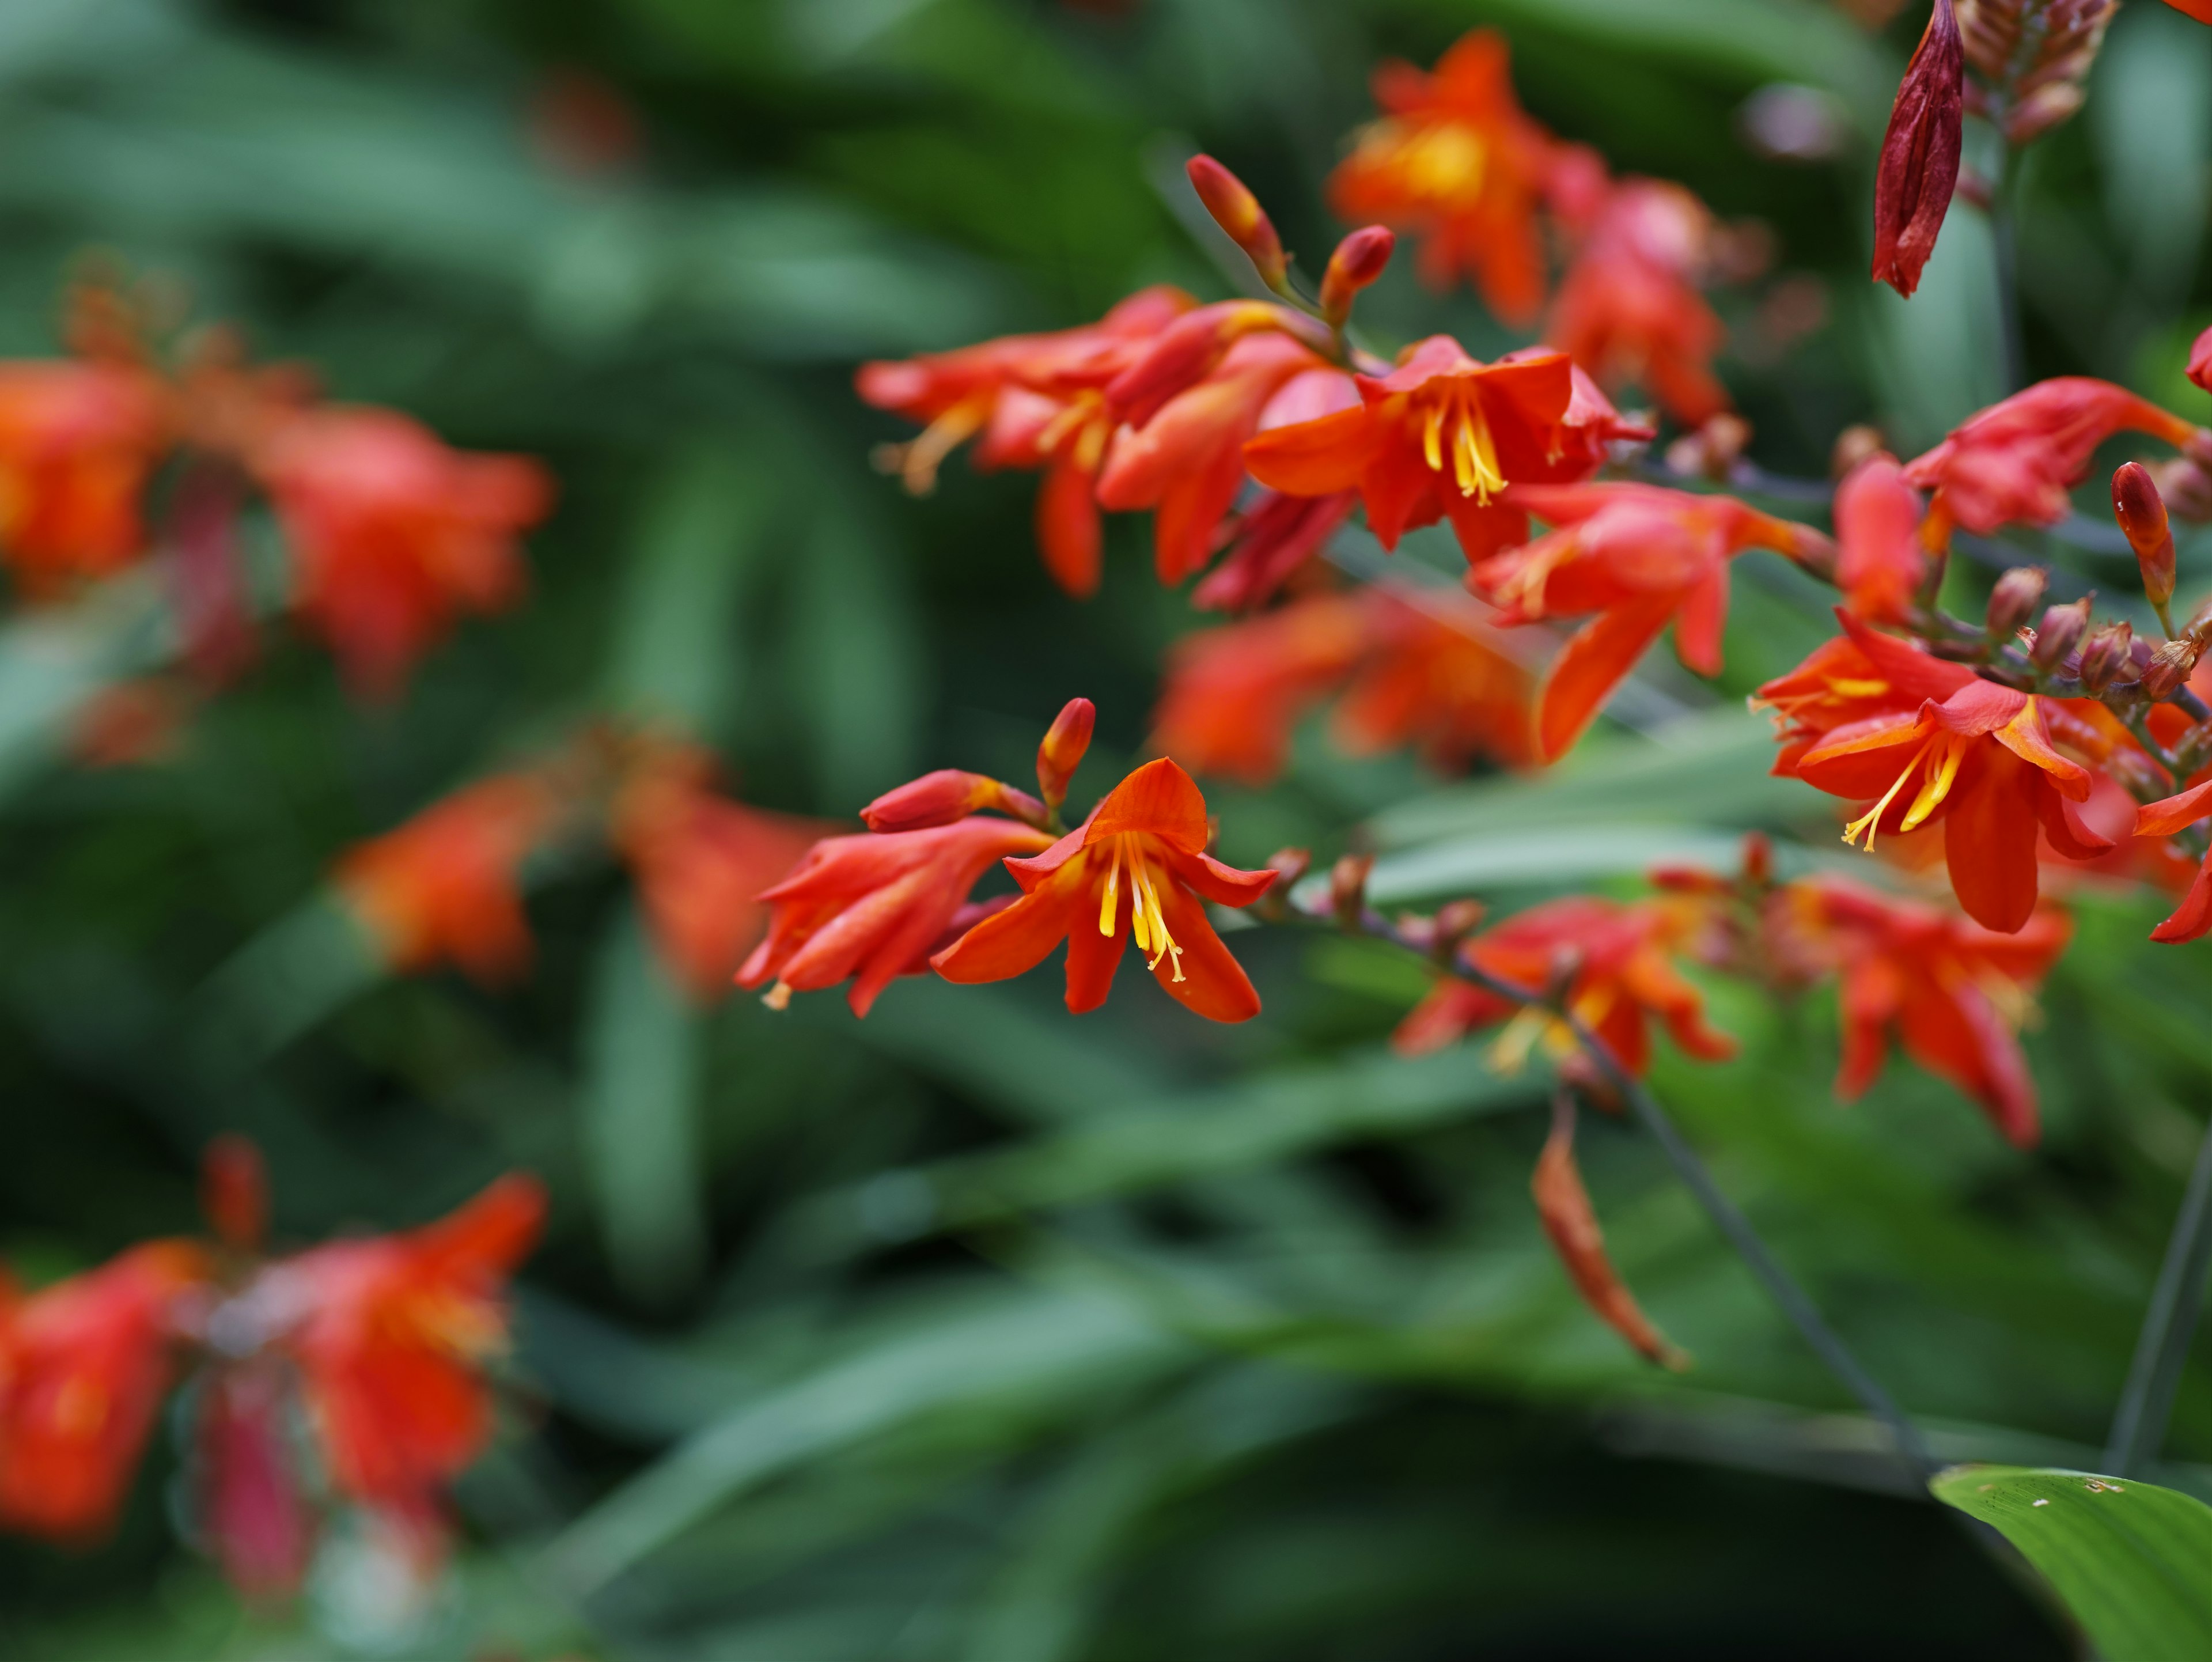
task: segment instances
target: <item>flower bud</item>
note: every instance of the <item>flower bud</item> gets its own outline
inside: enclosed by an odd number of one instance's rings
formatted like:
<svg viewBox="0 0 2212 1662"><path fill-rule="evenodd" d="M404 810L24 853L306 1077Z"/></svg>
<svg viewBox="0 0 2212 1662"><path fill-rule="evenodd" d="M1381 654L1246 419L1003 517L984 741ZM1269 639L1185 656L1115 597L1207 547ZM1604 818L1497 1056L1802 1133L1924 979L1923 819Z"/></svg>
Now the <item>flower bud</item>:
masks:
<svg viewBox="0 0 2212 1662"><path fill-rule="evenodd" d="M2154 606L2163 607L2172 597L2175 581L2176 552L2165 504L2149 471L2136 461L2122 464L2113 473L2112 485L2114 514L2137 559L2146 592Z"/></svg>
<svg viewBox="0 0 2212 1662"><path fill-rule="evenodd" d="M2051 606L2045 612L2029 654L2035 667L2047 673L2056 671L2073 651L2087 627L2091 613L2091 598L2087 596L2073 603Z"/></svg>
<svg viewBox="0 0 2212 1662"><path fill-rule="evenodd" d="M1340 326L1351 313L1357 295L1382 275L1395 247L1395 233L1381 225L1370 225L1352 232L1339 243L1329 260L1322 282L1319 301L1322 314L1332 325Z"/></svg>
<svg viewBox="0 0 2212 1662"><path fill-rule="evenodd" d="M2197 337L2192 347L2186 369L2188 379L2203 389L2212 393L2212 328L2208 328Z"/></svg>
<svg viewBox="0 0 2212 1662"><path fill-rule="evenodd" d="M1716 483L1727 483L1753 435L1749 423L1732 412L1723 412L1709 418L1695 430L1679 438L1668 447L1664 456L1668 467L1678 474L1705 478Z"/></svg>
<svg viewBox="0 0 2212 1662"><path fill-rule="evenodd" d="M2142 673L2139 685L2144 697L2156 703L2170 697L2186 683L2203 648L2198 642L2186 636L2162 643L2153 654L2149 662Z"/></svg>
<svg viewBox="0 0 2212 1662"><path fill-rule="evenodd" d="M1487 912L1483 902L1468 897L1449 902L1438 910L1433 922L1431 950L1439 962L1449 964L1461 945L1480 928Z"/></svg>
<svg viewBox="0 0 2212 1662"><path fill-rule="evenodd" d="M1875 190L1874 277L1910 296L1932 252L1957 181L1961 152L1965 54L1953 0L1936 0L1929 23L1900 84L1881 150Z"/></svg>
<svg viewBox="0 0 2212 1662"><path fill-rule="evenodd" d="M1070 700L1056 717L1039 746L1036 760L1036 777L1047 807L1055 813L1064 801L1071 778L1087 752L1095 727L1095 707L1088 698L1079 697Z"/></svg>
<svg viewBox="0 0 2212 1662"><path fill-rule="evenodd" d="M1251 261L1270 289L1279 289L1286 281L1287 259L1276 231L1253 193L1229 170L1209 155L1194 155L1187 165L1187 173L1200 200L1209 214Z"/></svg>
<svg viewBox="0 0 2212 1662"><path fill-rule="evenodd" d="M1854 472L1864 462L1887 451L1887 442L1879 429L1869 424L1860 423L1845 428L1838 436L1832 449L1829 470L1831 478L1839 481Z"/></svg>
<svg viewBox="0 0 2212 1662"><path fill-rule="evenodd" d="M1041 823L1047 817L1042 803L993 777L949 769L935 770L880 796L861 809L861 819L872 831L888 834L947 825L982 809L994 809L1029 823Z"/></svg>
<svg viewBox="0 0 2212 1662"><path fill-rule="evenodd" d="M2131 626L2124 620L2106 624L2090 633L2081 649L2079 679L2086 692L2101 695L2130 665L2134 643Z"/></svg>
<svg viewBox="0 0 2212 1662"><path fill-rule="evenodd" d="M2198 525L2212 521L2212 472L2204 465L2183 454L2151 466L2150 472L2172 517Z"/></svg>
<svg viewBox="0 0 2212 1662"><path fill-rule="evenodd" d="M1765 832L1754 830L1746 834L1741 849L1741 874L1744 883L1753 887L1765 887L1773 881L1773 850L1771 840Z"/></svg>
<svg viewBox="0 0 2212 1662"><path fill-rule="evenodd" d="M265 1235L268 1211L267 1184L263 1158L255 1144L241 1135L226 1135L211 1142L203 1154L200 1196L202 1210L216 1237L226 1245L241 1253L258 1252Z"/></svg>
<svg viewBox="0 0 2212 1662"><path fill-rule="evenodd" d="M1285 892L1302 879L1311 868L1312 857L1310 849L1295 847L1284 847L1271 855L1267 862L1267 868L1277 873L1279 876L1270 892Z"/></svg>
<svg viewBox="0 0 2212 1662"><path fill-rule="evenodd" d="M1340 924L1348 931L1357 931L1360 927L1365 906L1365 885L1374 862L1374 855L1346 854L1334 864L1329 875L1332 911Z"/></svg>
<svg viewBox="0 0 2212 1662"><path fill-rule="evenodd" d="M1992 589L1985 617L1985 627L1990 640L2002 642L2011 640L2032 617L2047 587L2048 572L2040 567L2015 567L2004 571Z"/></svg>

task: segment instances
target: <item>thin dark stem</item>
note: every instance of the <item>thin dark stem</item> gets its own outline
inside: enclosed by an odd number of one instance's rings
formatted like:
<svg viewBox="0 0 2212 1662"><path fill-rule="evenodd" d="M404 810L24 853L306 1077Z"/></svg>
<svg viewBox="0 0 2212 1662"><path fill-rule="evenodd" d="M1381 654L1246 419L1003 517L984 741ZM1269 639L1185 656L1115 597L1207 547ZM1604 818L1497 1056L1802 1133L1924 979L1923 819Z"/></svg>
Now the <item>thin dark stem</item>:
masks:
<svg viewBox="0 0 2212 1662"><path fill-rule="evenodd" d="M2136 1348L2112 1431L2106 1460L2108 1473L2127 1476L2156 1457L2163 1440L2195 1328L2202 1309L2209 1264L2212 1266L2212 1124L2209 1124L2200 1145L2138 1339Z"/></svg>
<svg viewBox="0 0 2212 1662"><path fill-rule="evenodd" d="M1544 995L1484 972L1461 955L1451 965L1451 972L1510 1001L1548 1009L1568 1026L1583 1052L1659 1144L1683 1183L1815 1355L1854 1397L1889 1429L1900 1456L1924 1482L1939 1466L1912 1422L1823 1318L1810 1299L1765 1245L1751 1224L1720 1188L1702 1160L1650 1091L1620 1063L1607 1045L1578 1018ZM1365 909L1359 921L1364 931L1410 948L1395 927L1378 912Z"/></svg>

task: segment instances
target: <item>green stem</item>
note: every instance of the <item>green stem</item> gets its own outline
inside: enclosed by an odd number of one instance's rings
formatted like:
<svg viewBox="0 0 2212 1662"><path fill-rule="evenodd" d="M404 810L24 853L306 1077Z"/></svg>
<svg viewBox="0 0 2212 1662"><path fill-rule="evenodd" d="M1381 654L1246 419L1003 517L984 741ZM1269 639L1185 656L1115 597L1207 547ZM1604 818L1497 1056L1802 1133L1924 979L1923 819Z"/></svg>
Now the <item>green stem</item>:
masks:
<svg viewBox="0 0 2212 1662"><path fill-rule="evenodd" d="M2212 1123L2207 1123L2145 1318L2111 1434L2106 1458L2106 1470L2115 1476L2128 1476L2156 1457L2163 1440L2204 1294L2208 1268L2212 1263Z"/></svg>

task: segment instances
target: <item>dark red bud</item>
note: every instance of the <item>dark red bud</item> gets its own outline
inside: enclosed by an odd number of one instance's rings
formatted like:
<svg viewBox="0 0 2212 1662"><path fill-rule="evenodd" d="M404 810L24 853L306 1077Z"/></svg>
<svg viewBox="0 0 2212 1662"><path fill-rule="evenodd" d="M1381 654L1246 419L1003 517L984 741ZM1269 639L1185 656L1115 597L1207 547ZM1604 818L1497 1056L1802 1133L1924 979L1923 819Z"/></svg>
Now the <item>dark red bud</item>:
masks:
<svg viewBox="0 0 2212 1662"><path fill-rule="evenodd" d="M1279 289L1286 279L1287 259L1275 229L1251 191L1228 169L1212 157L1200 154L1188 161L1186 173L1207 212L1251 261L1269 289Z"/></svg>
<svg viewBox="0 0 2212 1662"><path fill-rule="evenodd" d="M2164 606L2171 598L2175 585L2176 552L2164 501L2148 470L2137 461L2123 463L2114 472L2112 482L2113 513L2136 557L2147 594L2154 606Z"/></svg>
<svg viewBox="0 0 2212 1662"><path fill-rule="evenodd" d="M1434 920L1431 947L1432 953L1440 962L1449 963L1462 944L1480 927L1487 912L1483 902L1472 898L1460 898L1449 903L1440 909Z"/></svg>
<svg viewBox="0 0 2212 1662"><path fill-rule="evenodd" d="M1958 179L1961 149L1964 56L1953 0L1935 0L1929 24L1900 84L1880 155L1875 190L1874 277L1907 297L1913 293L1934 247Z"/></svg>
<svg viewBox="0 0 2212 1662"><path fill-rule="evenodd" d="M2170 697L2187 681L2203 649L2199 642L2186 635L2160 645L2141 675L2140 686L2142 695L2154 702Z"/></svg>
<svg viewBox="0 0 2212 1662"><path fill-rule="evenodd" d="M2090 634L2081 649L2079 679L2086 691L2101 695L2131 664L2134 642L2131 626L2124 620L2104 624Z"/></svg>
<svg viewBox="0 0 2212 1662"><path fill-rule="evenodd" d="M2030 652L2032 662L2045 672L2055 671L2072 652L2087 630L2091 614L2091 599L2086 597L2074 603L2051 606L2045 611Z"/></svg>
<svg viewBox="0 0 2212 1662"><path fill-rule="evenodd" d="M201 1177L201 1208L214 1233L226 1245L240 1252L258 1252L266 1233L268 1200L265 1170L260 1152L253 1142L241 1135L228 1135L216 1138L204 1152Z"/></svg>
<svg viewBox="0 0 2212 1662"><path fill-rule="evenodd" d="M1347 855L1339 859L1329 874L1332 910L1339 923L1349 931L1359 928L1365 906L1365 885L1375 860L1372 855Z"/></svg>
<svg viewBox="0 0 2212 1662"><path fill-rule="evenodd" d="M1773 865L1773 849L1771 839L1762 831L1754 831L1746 834L1741 850L1742 877L1745 883L1752 886L1763 887L1772 882Z"/></svg>
<svg viewBox="0 0 2212 1662"><path fill-rule="evenodd" d="M2004 572L1993 587L1985 616L1985 627L1990 638L2001 642L2011 640L2033 616L2047 587L2048 572L2039 567L2014 567Z"/></svg>
<svg viewBox="0 0 2212 1662"><path fill-rule="evenodd" d="M1387 228L1372 224L1349 234L1335 248L1326 268L1320 291L1320 305L1323 314L1332 324L1340 326L1350 314L1357 295L1382 275L1395 247L1395 234Z"/></svg>
<svg viewBox="0 0 2212 1662"><path fill-rule="evenodd" d="M1095 707L1088 698L1076 697L1063 707L1040 744L1036 762L1039 786L1047 806L1055 813L1065 798L1070 780L1088 750L1095 726Z"/></svg>

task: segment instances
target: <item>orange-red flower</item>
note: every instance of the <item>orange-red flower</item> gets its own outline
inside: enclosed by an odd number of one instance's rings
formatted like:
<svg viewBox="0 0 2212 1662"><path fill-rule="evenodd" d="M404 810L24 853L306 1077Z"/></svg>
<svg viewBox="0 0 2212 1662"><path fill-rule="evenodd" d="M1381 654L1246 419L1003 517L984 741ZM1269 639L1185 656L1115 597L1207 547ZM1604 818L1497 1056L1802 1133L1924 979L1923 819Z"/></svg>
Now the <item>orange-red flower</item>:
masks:
<svg viewBox="0 0 2212 1662"><path fill-rule="evenodd" d="M171 418L160 382L144 369L120 362L23 361L0 363L0 556L26 592L36 599L53 596L83 581L107 575L136 560L147 547L140 507L150 473L172 441Z"/></svg>
<svg viewBox="0 0 2212 1662"><path fill-rule="evenodd" d="M2066 701L2039 697L1981 679L1968 667L1934 658L1909 643L1876 632L1839 612L1852 651L1826 645L1796 672L1760 689L1759 698L1782 714L1784 748L1773 770L1832 794L1874 805L1846 827L1845 841L1872 847L1878 832L1899 832L1941 820L1952 888L1968 915L1989 928L2012 934L2027 926L2038 900L2038 827L2062 855L2093 859L2113 845L2081 819L2076 805L2089 797L2092 770L2061 752L2053 743L2054 725L2072 741L2100 742L2090 721L2063 708Z"/></svg>
<svg viewBox="0 0 2212 1662"><path fill-rule="evenodd" d="M387 965L408 973L449 961L487 985L512 979L527 969L532 948L520 891L519 868L555 826L563 807L557 794L536 774L514 774L489 778L447 797L392 831L359 845L341 860L334 878L349 907L368 928Z"/></svg>
<svg viewBox="0 0 2212 1662"><path fill-rule="evenodd" d="M1650 1057L1650 1020L1660 1020L1683 1050L1703 1060L1724 1060L1735 1053L1734 1040L1705 1023L1701 994L1675 970L1672 961L1697 925L1696 909L1660 901L1625 904L1592 897L1574 897L1539 904L1483 933L1460 948L1464 961L1486 975L1537 996L1566 974L1565 1006L1602 1041L1624 1069L1640 1077ZM1536 1044L1563 1060L1577 1048L1571 1030L1550 1013L1448 974L1400 1025L1393 1041L1403 1054L1423 1054L1501 1021L1510 1024L1494 1046L1498 1066L1518 1067Z"/></svg>
<svg viewBox="0 0 2212 1662"><path fill-rule="evenodd" d="M720 795L709 788L708 758L685 747L670 746L640 766L626 779L612 806L611 838L633 870L645 916L661 958L679 983L696 999L708 1001L723 995L767 923L768 910L759 892L787 872L830 828L815 821L757 810Z"/></svg>
<svg viewBox="0 0 2212 1662"><path fill-rule="evenodd" d="M1352 152L1330 176L1329 192L1333 210L1349 222L1371 220L1423 235L1418 266L1426 281L1443 288L1464 273L1474 282L1492 310L1504 321L1520 326L1533 320L1545 297L1545 269L1536 215L1554 142L1520 109L1510 80L1508 46L1501 34L1484 28L1463 36L1428 73L1395 59L1379 67L1371 85L1382 117L1360 131Z"/></svg>
<svg viewBox="0 0 2212 1662"><path fill-rule="evenodd" d="M2036 1091L2016 1036L2035 987L2064 949L2072 928L2066 913L2046 905L2014 933L1996 933L1933 907L1883 895L1840 879L1820 878L1792 883L1772 897L1778 931L1801 943L1803 955L1832 966L1841 976L1843 1057L1835 1091L1845 1101L1856 1099L1879 1077L1893 1032L1910 1057L1976 1101L2008 1141L2031 1148L2039 1136Z"/></svg>
<svg viewBox="0 0 2212 1662"><path fill-rule="evenodd" d="M1438 768L1460 769L1478 755L1512 769L1535 763L1534 675L1498 636L1476 603L1448 594L1428 598L1370 588L1365 596L1370 645L1335 712L1333 732L1339 745L1352 755L1373 754L1412 743Z"/></svg>
<svg viewBox="0 0 2212 1662"><path fill-rule="evenodd" d="M1558 528L1544 537L1475 564L1468 584L1499 607L1502 624L1597 613L1565 646L1547 673L1538 709L1539 755L1547 762L1566 753L1607 698L1670 620L1675 624L1676 648L1685 664L1703 675L1720 673L1731 558L1754 546L1803 557L1825 547L1826 539L1812 529L1759 513L1729 497L1626 484L1515 488L1508 500Z"/></svg>
<svg viewBox="0 0 2212 1662"><path fill-rule="evenodd" d="M1715 225L1709 210L1689 191L1672 183L1631 178L1608 189L1590 233L1565 273L1546 330L1546 338L1614 392L1629 384L1641 386L1680 423L1693 428L1730 407L1729 396L1712 373L1711 360L1725 338L1723 326L1699 292L1710 259Z"/></svg>
<svg viewBox="0 0 2212 1662"><path fill-rule="evenodd" d="M930 953L945 942L976 882L1002 858L1040 853L1053 843L1048 834L1015 821L974 814L947 825L920 830L830 837L815 843L787 876L757 897L772 910L769 933L740 969L738 983L751 989L773 982L767 1000L779 1008L793 991L811 991L853 980L847 999L856 1015L865 1016L890 980L927 969Z"/></svg>
<svg viewBox="0 0 2212 1662"><path fill-rule="evenodd" d="M1263 331L1237 339L1204 376L1164 403L1147 420L1121 431L1097 483L1097 502L1106 509L1153 508L1156 569L1162 583L1176 584L1206 564L1221 542L1220 527L1246 480L1243 446L1261 429L1284 424L1286 411L1303 420L1358 404L1351 376L1328 367L1308 345L1283 333Z"/></svg>
<svg viewBox="0 0 2212 1662"><path fill-rule="evenodd" d="M303 412L279 423L252 460L254 470L272 501L296 561L295 607L304 623L331 646L351 686L363 697L382 700L398 695L414 661L443 634L456 614L495 612L518 599L527 580L516 539L550 510L551 478L536 461L516 456L469 454L452 450L423 424L392 411L331 406Z"/></svg>
<svg viewBox="0 0 2212 1662"><path fill-rule="evenodd" d="M2070 512L2069 490L2086 478L2096 447L2122 430L2144 431L2178 447L2188 447L2203 430L2112 383L2084 377L2063 377L2042 381L1975 414L1905 470L1909 483L1936 493L1930 514L1985 535L2008 523L2056 525Z"/></svg>
<svg viewBox="0 0 2212 1662"><path fill-rule="evenodd" d="M1187 773L1165 757L1141 765L1100 802L1086 822L1034 857L1006 861L1024 892L1013 904L981 922L930 961L945 979L963 984L1008 979L1036 966L1062 939L1067 941L1066 1004L1080 1014L1104 1002L1127 938L1133 938L1159 985L1186 1007L1215 1021L1242 1021L1259 1013L1259 995L1214 930L1200 900L1240 908L1260 898L1274 880L1274 871L1247 872L1224 865L1207 854L1208 827L1204 799Z"/></svg>
<svg viewBox="0 0 2212 1662"><path fill-rule="evenodd" d="M2212 780L2207 780L2168 797L2139 807L2132 832L2136 837L2166 837L2180 832L2212 813ZM2180 904L2152 934L2151 939L2166 944L2195 941L2212 930L2212 855L2207 855Z"/></svg>
<svg viewBox="0 0 2212 1662"><path fill-rule="evenodd" d="M1195 772L1262 787L1279 776L1286 759L1291 731L1304 714L1346 679L1369 645L1369 609L1358 593L1313 596L1249 619L1185 636L1170 650L1161 700L1153 715L1152 746Z"/></svg>
<svg viewBox="0 0 2212 1662"><path fill-rule="evenodd" d="M1349 515L1357 498L1350 492L1307 499L1263 489L1255 491L1249 503L1218 527L1215 539L1224 551L1224 557L1192 591L1191 602L1198 609L1243 612L1259 607L1278 594L1310 564Z"/></svg>
<svg viewBox="0 0 2212 1662"><path fill-rule="evenodd" d="M1163 330L1196 303L1173 288L1154 287L1128 296L1097 324L1050 333L1004 338L950 352L862 365L855 380L859 395L868 404L927 423L919 438L884 453L887 462L916 495L932 490L940 464L961 443L981 435L975 459L980 467L1042 468L1048 473L1036 511L1039 545L1048 570L1066 592L1083 597L1097 590L1100 572L1101 529L1092 490L1118 418L1108 408L1104 389L1142 356Z"/></svg>
<svg viewBox="0 0 2212 1662"><path fill-rule="evenodd" d="M204 1254L191 1243L164 1240L137 1247L99 1269L64 1280L25 1298L9 1287L0 1297L0 1525L64 1537L96 1534L112 1523L173 1375L179 1306L210 1273Z"/></svg>
<svg viewBox="0 0 2212 1662"><path fill-rule="evenodd" d="M1371 530L1386 548L1394 548L1405 530L1449 518L1470 562L1525 539L1527 514L1504 496L1509 484L1571 482L1593 473L1614 440L1650 437L1650 430L1626 422L1564 353L1538 349L1512 353L1489 365L1471 358L1451 338L1439 334L1410 347L1387 377L1357 376L1359 406L1261 433L1244 447L1247 466L1261 483L1293 496L1323 496L1358 490Z"/></svg>
<svg viewBox="0 0 2212 1662"><path fill-rule="evenodd" d="M504 1284L539 1238L547 1200L535 1179L510 1174L444 1219L405 1233L331 1243L270 1267L258 1294L282 1328L281 1348L295 1365L331 1482L344 1495L369 1502L418 1503L472 1461L491 1432L491 1396L483 1366L505 1348Z"/></svg>
<svg viewBox="0 0 2212 1662"><path fill-rule="evenodd" d="M1928 573L1922 539L1923 505L1894 458L1879 452L1856 466L1838 485L1833 500L1838 550L1834 574L1852 612L1871 622L1904 622Z"/></svg>

